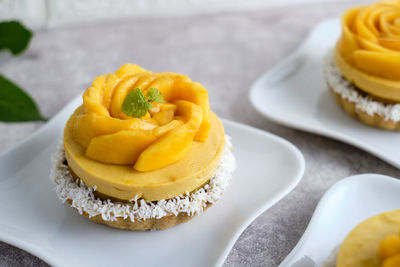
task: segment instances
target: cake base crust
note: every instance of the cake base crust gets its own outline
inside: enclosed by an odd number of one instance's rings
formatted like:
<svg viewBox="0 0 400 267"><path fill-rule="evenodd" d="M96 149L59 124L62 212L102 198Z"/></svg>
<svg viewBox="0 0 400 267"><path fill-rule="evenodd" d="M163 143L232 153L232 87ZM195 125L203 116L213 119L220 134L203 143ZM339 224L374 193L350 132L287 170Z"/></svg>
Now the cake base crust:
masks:
<svg viewBox="0 0 400 267"><path fill-rule="evenodd" d="M400 131L400 103L381 99L365 92L358 88L344 77L340 72L335 63L333 50L328 52L324 59L324 66L323 70L326 83L333 95L337 104L347 113L354 118L369 126L381 129L393 131Z"/></svg>
<svg viewBox="0 0 400 267"><path fill-rule="evenodd" d="M172 227L179 224L187 222L195 217L182 212L174 215L165 216L159 219L155 218L152 218L144 220L137 220L133 222L128 218L117 217L116 221L108 221L103 219L101 215L91 217L86 211L82 215L93 222L103 224L115 228L123 230L139 231L162 230ZM209 203L204 207L203 211L204 211L213 204ZM72 200L68 198L67 202L71 205L72 204Z"/></svg>
<svg viewBox="0 0 400 267"><path fill-rule="evenodd" d="M395 122L389 119L385 120L386 119L382 116L375 114L372 116L367 113L356 108L356 103L350 101L344 98L338 93L333 89L333 87L328 84L330 90L334 96L336 103L348 114L354 118L362 122L363 123L376 128L393 131L400 131L400 122Z"/></svg>

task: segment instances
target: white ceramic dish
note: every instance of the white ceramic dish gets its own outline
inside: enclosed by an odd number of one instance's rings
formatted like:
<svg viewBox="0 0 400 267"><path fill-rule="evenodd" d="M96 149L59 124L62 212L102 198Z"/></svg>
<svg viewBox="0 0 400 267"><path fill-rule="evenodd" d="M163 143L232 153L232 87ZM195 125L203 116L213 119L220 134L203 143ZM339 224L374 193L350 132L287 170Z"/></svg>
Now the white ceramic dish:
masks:
<svg viewBox="0 0 400 267"><path fill-rule="evenodd" d="M277 66L260 77L251 87L249 98L254 107L263 115L276 122L287 126L330 137L358 147L386 161L396 167L400 169L400 154L397 146L400 142L400 133L381 130L367 126L347 115L335 102L324 81L322 71L322 64L323 58L327 51L333 48L340 34L340 20L329 20L316 27L299 49Z"/></svg>
<svg viewBox="0 0 400 267"><path fill-rule="evenodd" d="M321 266L331 253L343 240L346 236L357 224L374 215L384 212L400 208L400 181L392 177L375 174L364 174L349 177L338 182L327 191L320 201L308 226L302 237L296 246L283 262L279 266L284 267L290 266L303 267ZM310 261L303 260L306 258L310 259L317 264L313 266Z"/></svg>
<svg viewBox="0 0 400 267"><path fill-rule="evenodd" d="M79 96L48 123L26 140L0 157L0 239L36 255L52 265L61 266L120 266L124 265L147 266L221 266L239 235L257 216L270 207L294 188L304 174L304 158L296 147L281 138L253 128L232 122L224 121L226 131L232 138L238 168L234 175L232 184L221 200L203 214L186 224L180 225L164 231L142 232L121 231L91 222L60 201L53 190L53 186L49 180L50 158L62 134L65 122L74 109L82 102Z"/></svg>

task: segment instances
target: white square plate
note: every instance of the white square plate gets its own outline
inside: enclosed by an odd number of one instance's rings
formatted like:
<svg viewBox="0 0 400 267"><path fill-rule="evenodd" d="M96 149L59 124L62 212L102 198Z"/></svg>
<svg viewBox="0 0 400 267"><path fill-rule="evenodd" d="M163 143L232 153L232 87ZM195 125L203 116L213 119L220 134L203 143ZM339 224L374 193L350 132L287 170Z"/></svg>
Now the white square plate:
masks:
<svg viewBox="0 0 400 267"><path fill-rule="evenodd" d="M204 266L221 265L240 234L255 218L291 191L300 180L304 172L304 158L296 147L281 138L259 130L233 122L224 121L226 132L231 136L238 165L231 185L221 200L203 214L187 223L163 231L143 232L122 231L91 222L60 201L57 197L49 180L50 159L61 137L65 122L76 107L82 103L81 97L77 97L48 123L26 140L13 149L0 156L0 239L34 254L53 265L60 266L124 266L128 265L143 266Z"/></svg>
<svg viewBox="0 0 400 267"><path fill-rule="evenodd" d="M277 66L263 75L252 85L249 96L252 104L261 114L278 123L291 127L337 139L360 148L386 161L396 167L400 169L400 155L399 151L400 139L400 133L376 129L365 125L349 116L336 104L333 96L328 89L323 78L322 67L323 58L328 51L333 48L340 34L340 20L329 20L316 27L299 49Z"/></svg>
<svg viewBox="0 0 400 267"><path fill-rule="evenodd" d="M338 182L329 189L324 195L320 201L306 230L302 237L296 246L283 262L281 263L281 267L293 266L294 267L304 267L321 266L335 248L339 246L350 231L361 222L370 217L384 212L399 209L400 197L400 181L392 177L375 174L363 174L349 177ZM311 259L315 264L314 266L310 261L304 259Z"/></svg>

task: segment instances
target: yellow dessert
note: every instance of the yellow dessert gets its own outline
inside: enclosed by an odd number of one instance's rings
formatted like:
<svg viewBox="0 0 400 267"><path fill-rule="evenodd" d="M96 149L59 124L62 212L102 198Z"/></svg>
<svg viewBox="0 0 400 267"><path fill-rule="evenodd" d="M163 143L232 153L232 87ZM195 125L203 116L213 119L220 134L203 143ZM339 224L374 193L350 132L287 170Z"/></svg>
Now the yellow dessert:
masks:
<svg viewBox="0 0 400 267"><path fill-rule="evenodd" d="M343 76L364 91L386 99L400 101L400 2L399 0L380 2L366 6L353 8L347 11L342 18L342 35L337 43L335 57L336 63Z"/></svg>
<svg viewBox="0 0 400 267"><path fill-rule="evenodd" d="M63 167L60 159L57 169L68 168L69 172L68 179L80 179L84 184L84 195L88 190L102 201L111 200L123 203L136 202L134 206L129 206L125 209L145 209L148 213L145 217L156 221L150 225L138 224L134 219L136 212L114 211L110 220L118 221L118 225L103 220L108 216L101 213L95 220L115 227L134 230L162 229L171 224L159 224L158 219L164 216L178 216L180 211L161 212L160 209L170 209L179 199L192 194L202 194L210 188L209 182L220 172L225 171L221 166L221 157L228 154L224 129L219 119L209 108L208 92L203 86L184 75L173 73L153 73L133 64L126 64L113 74L104 75L97 77L83 95L83 104L75 110L65 126L63 140L63 154L67 164ZM197 200L195 211L204 209L216 198L212 195L211 201ZM70 197L61 196L62 200L74 203L75 194ZM54 177L57 184L64 183L60 177ZM114 217L120 212L124 213L123 219ZM129 215L131 222L125 221ZM173 201L166 205L169 200Z"/></svg>
<svg viewBox="0 0 400 267"><path fill-rule="evenodd" d="M344 240L340 248L336 265L338 267L377 267L381 266L386 267L390 267L399 266L400 261L400 239L399 235L400 227L400 210L393 210L395 211L386 212L369 218L358 225L350 232Z"/></svg>
<svg viewBox="0 0 400 267"><path fill-rule="evenodd" d="M395 234L392 234L384 238L380 243L378 249L378 255L382 263L381 267L395 267L400 266L400 237L399 233Z"/></svg>
<svg viewBox="0 0 400 267"><path fill-rule="evenodd" d="M389 109L400 102L400 0L390 0L369 5L352 8L346 11L342 17L342 33L335 47L333 61L343 79L350 83L347 89L365 100L357 101L356 97L349 97L350 93L346 91L331 79L327 79L328 85L337 96L336 99L339 104L348 113L369 125L390 130L400 130L400 125L395 125L400 119L396 114L398 113L397 106L395 113ZM334 75L327 70L325 76ZM368 110L366 103L371 103ZM376 108L370 108L373 104Z"/></svg>

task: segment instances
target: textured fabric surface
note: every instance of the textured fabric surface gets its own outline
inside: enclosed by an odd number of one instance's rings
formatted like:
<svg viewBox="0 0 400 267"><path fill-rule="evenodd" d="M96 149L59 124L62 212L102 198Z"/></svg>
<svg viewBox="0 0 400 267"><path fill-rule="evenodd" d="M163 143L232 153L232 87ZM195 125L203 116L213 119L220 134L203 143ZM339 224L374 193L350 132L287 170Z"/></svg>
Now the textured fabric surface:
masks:
<svg viewBox="0 0 400 267"><path fill-rule="evenodd" d="M249 11L187 17L177 17L127 20L116 22L50 29L38 30L28 51L20 57L14 58L7 54L0 54L0 72L19 83L37 100L44 115L50 118L71 99L87 87L95 76L116 70L123 63L132 62L154 71L172 71L188 74L193 80L202 82L209 91L212 108L219 116L255 126L287 139L298 147L305 156L306 164L305 176L296 188L282 200L257 218L242 234L227 258L224 266L277 266L291 250L302 235L321 196L332 184L349 175L373 172L400 177L400 171L371 155L354 147L329 139L278 125L262 117L251 107L247 96L250 85L257 77L277 63L296 48L315 25L325 19L339 16L345 8L365 1L346 0L331 4L313 4ZM0 150L5 150L40 127L42 123L0 124ZM0 242L0 266L30 266L45 265L40 260L6 244Z"/></svg>

